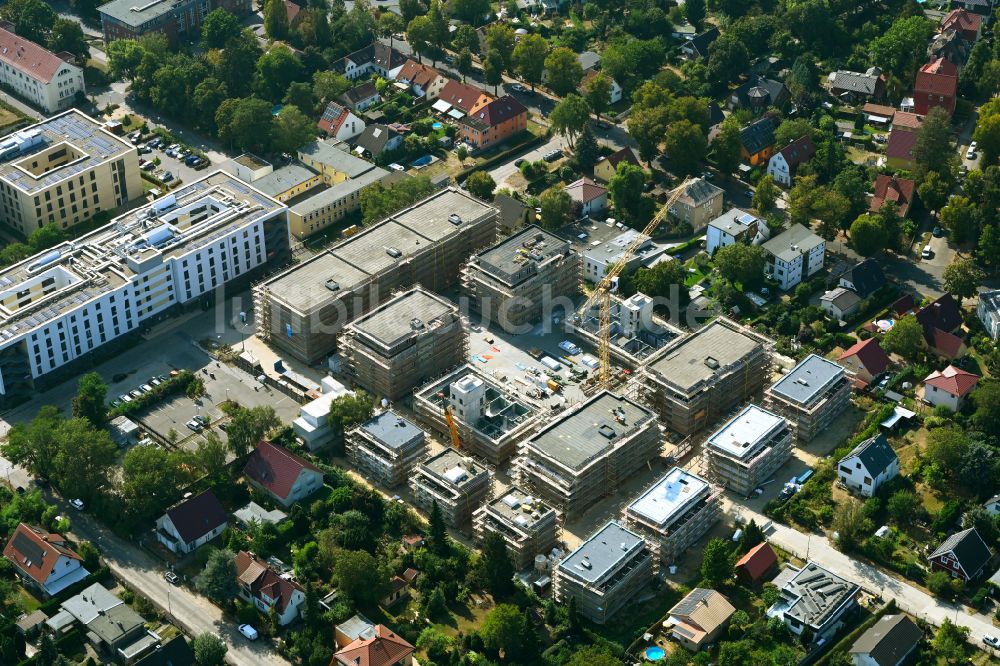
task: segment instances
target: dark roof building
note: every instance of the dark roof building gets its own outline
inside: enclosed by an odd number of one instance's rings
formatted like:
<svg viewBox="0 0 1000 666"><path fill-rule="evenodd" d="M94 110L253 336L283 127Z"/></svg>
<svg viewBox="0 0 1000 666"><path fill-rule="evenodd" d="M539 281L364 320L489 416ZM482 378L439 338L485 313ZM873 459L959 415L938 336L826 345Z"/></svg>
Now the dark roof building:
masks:
<svg viewBox="0 0 1000 666"><path fill-rule="evenodd" d="M356 141L356 145L374 157L382 153L384 151L397 149L402 140L402 135L391 128L383 124L374 124L367 126Z"/></svg>
<svg viewBox="0 0 1000 666"><path fill-rule="evenodd" d="M917 312L916 318L923 328L925 341L931 351L952 358L961 355L964 344L963 339L954 333L963 323L962 311L958 303L951 294L946 293Z"/></svg>
<svg viewBox="0 0 1000 666"><path fill-rule="evenodd" d="M195 666L195 655L183 635L177 635L168 641L159 645L148 655L135 662L134 666Z"/></svg>
<svg viewBox="0 0 1000 666"><path fill-rule="evenodd" d="M728 105L730 109L748 108L757 113L761 113L769 107L784 108L790 100L790 94L787 88L782 82L761 77L757 77L737 87L730 95Z"/></svg>
<svg viewBox="0 0 1000 666"><path fill-rule="evenodd" d="M867 298L886 284L886 278L879 263L875 259L868 258L858 263L840 277L839 282L840 286L853 290L862 298Z"/></svg>
<svg viewBox="0 0 1000 666"><path fill-rule="evenodd" d="M681 47L682 52L688 57L694 60L703 60L708 58L709 54L709 48L720 35L718 28L713 26L708 29L688 39L686 43Z"/></svg>
<svg viewBox="0 0 1000 666"><path fill-rule="evenodd" d="M768 149L775 144L774 132L777 126L777 120L771 117L764 117L743 128L740 132L740 142L745 151L750 155L754 155Z"/></svg>
<svg viewBox="0 0 1000 666"><path fill-rule="evenodd" d="M945 571L955 578L960 578L967 582L976 578L980 575L992 558L992 553L988 546L973 527L950 535L928 557L932 569Z"/></svg>
<svg viewBox="0 0 1000 666"><path fill-rule="evenodd" d="M857 639L848 653L853 657L857 655L869 663L873 663L879 666L899 666L910 656L917 647L922 637L922 631L908 616L900 614L883 616Z"/></svg>
<svg viewBox="0 0 1000 666"><path fill-rule="evenodd" d="M198 547L221 533L228 521L227 513L211 489L194 496L187 498L169 508L164 515L157 519L157 536L159 541L171 551L183 554L191 552Z"/></svg>

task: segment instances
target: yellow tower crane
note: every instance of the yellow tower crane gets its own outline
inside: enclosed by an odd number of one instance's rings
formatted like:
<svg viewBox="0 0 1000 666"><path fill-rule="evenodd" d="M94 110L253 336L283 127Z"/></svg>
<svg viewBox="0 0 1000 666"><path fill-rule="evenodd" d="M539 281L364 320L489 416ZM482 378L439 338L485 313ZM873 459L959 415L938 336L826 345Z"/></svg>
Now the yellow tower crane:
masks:
<svg viewBox="0 0 1000 666"><path fill-rule="evenodd" d="M449 428L452 445L454 449L459 450L461 449L461 444L457 426L454 419L450 405L445 407L445 418Z"/></svg>
<svg viewBox="0 0 1000 666"><path fill-rule="evenodd" d="M617 262L609 268L590 296L578 311L582 319L599 301L599 325L598 330L599 352L598 386L607 389L611 383L611 361L610 357L611 333L611 295L615 287L615 282L646 237L651 237L659 225L666 217L670 209L683 194L691 181L686 178L678 187L673 190L665 203L647 225L640 235L626 248Z"/></svg>

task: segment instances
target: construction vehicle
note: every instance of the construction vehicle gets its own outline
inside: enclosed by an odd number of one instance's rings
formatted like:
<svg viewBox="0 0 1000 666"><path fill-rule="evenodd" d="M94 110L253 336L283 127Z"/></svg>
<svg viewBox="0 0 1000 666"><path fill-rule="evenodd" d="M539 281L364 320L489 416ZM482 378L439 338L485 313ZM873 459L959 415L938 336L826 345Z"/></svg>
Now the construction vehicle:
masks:
<svg viewBox="0 0 1000 666"><path fill-rule="evenodd" d="M590 296L577 312L584 319L595 304L599 304L598 340L599 344L599 366L595 383L601 388L608 389L612 384L611 349L611 330L612 292L616 290L619 277L633 257L636 251L655 231L677 201L684 193L690 183L690 179L686 179L673 190L665 203L642 231L624 251L616 263L609 268Z"/></svg>
<svg viewBox="0 0 1000 666"><path fill-rule="evenodd" d="M457 426L454 419L450 405L446 405L444 412L446 421L449 429L452 445L455 450L461 450L461 444Z"/></svg>

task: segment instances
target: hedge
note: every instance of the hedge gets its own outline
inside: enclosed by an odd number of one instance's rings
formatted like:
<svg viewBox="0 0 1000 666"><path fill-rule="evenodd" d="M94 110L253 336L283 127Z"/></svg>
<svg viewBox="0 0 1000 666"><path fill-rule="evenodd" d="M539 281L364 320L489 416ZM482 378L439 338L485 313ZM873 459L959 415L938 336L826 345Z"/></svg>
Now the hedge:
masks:
<svg viewBox="0 0 1000 666"><path fill-rule="evenodd" d="M191 370L181 370L177 375L157 386L153 386L151 391L147 392L129 402L124 402L117 407L109 411L109 419L122 415L127 415L141 411L167 398L180 393L186 392L190 384L198 378Z"/></svg>

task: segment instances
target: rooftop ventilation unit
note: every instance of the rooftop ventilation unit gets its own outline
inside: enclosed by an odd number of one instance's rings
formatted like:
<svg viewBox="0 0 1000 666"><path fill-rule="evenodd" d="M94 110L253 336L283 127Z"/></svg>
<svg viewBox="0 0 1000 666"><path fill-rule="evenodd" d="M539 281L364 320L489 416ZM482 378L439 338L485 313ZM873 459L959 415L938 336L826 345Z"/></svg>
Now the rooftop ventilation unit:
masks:
<svg viewBox="0 0 1000 666"><path fill-rule="evenodd" d="M394 258L398 258L402 256L402 252L398 249L393 247L388 247L390 248L386 248L386 252L389 256Z"/></svg>
<svg viewBox="0 0 1000 666"><path fill-rule="evenodd" d="M720 366L718 360L710 356L705 358L704 363L706 366L714 370L718 369Z"/></svg>
<svg viewBox="0 0 1000 666"><path fill-rule="evenodd" d="M326 281L325 286L327 289L334 292L339 291L340 287L339 283L335 280L331 279Z"/></svg>
<svg viewBox="0 0 1000 666"><path fill-rule="evenodd" d="M418 318L413 318L410 322L411 329L416 330L420 330L424 328L424 323Z"/></svg>

